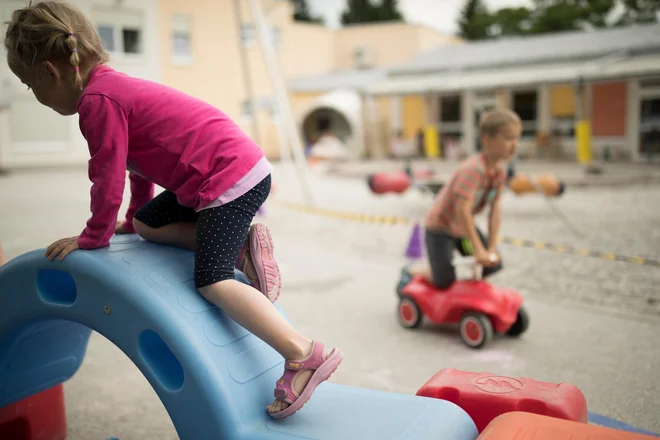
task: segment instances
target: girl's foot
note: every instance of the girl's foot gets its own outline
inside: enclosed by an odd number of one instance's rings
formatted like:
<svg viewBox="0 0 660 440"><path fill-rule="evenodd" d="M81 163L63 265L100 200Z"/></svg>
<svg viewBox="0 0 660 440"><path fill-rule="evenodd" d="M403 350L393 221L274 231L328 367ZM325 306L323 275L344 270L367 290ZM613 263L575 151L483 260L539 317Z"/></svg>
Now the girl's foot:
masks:
<svg viewBox="0 0 660 440"><path fill-rule="evenodd" d="M285 360L285 371L283 375L277 382L274 394L276 400L266 409L274 419L282 419L290 416L302 408L305 403L309 400L316 387L329 378L334 372L342 361L341 352L337 349L332 349L329 353L324 348L324 343L313 341L310 355L301 360Z"/></svg>
<svg viewBox="0 0 660 440"><path fill-rule="evenodd" d="M248 237L238 257L235 267L242 271L250 283L250 285L264 294L273 303L278 299L281 288L281 278L279 268L274 258L274 248L272 238L269 230L265 225L258 223L251 226L249 232Z"/></svg>

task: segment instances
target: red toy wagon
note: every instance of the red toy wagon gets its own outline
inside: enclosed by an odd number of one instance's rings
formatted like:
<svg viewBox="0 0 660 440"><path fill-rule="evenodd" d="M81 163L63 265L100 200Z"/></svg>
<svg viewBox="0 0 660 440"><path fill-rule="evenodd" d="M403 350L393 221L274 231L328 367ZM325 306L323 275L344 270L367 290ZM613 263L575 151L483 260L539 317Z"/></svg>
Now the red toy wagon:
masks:
<svg viewBox="0 0 660 440"><path fill-rule="evenodd" d="M505 334L509 336L519 336L527 330L529 323L529 318L522 304L522 296L514 290L496 287L481 279L481 268L475 264L472 257L460 259L457 264L471 265L474 272L474 279L458 280L449 288L445 290L438 289L421 275L412 275L408 267L404 267L397 291L399 297L398 314L398 321L404 328L417 328L425 316L433 322L441 324L459 324L461 340L470 348L481 348L491 341L495 334Z"/></svg>

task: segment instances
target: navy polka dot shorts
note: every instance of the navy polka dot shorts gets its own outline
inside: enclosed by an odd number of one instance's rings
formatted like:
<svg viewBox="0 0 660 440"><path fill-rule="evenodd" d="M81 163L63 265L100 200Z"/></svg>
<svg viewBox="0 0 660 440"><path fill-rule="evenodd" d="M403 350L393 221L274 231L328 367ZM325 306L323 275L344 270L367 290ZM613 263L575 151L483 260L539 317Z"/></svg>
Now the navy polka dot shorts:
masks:
<svg viewBox="0 0 660 440"><path fill-rule="evenodd" d="M134 218L155 229L174 223L197 221L194 282L198 289L226 279L234 279L234 267L240 251L246 241L251 223L258 210L268 197L271 187L271 176L269 175L247 193L226 204L197 212L192 208L179 205L175 194L169 191L164 191L137 211Z"/></svg>

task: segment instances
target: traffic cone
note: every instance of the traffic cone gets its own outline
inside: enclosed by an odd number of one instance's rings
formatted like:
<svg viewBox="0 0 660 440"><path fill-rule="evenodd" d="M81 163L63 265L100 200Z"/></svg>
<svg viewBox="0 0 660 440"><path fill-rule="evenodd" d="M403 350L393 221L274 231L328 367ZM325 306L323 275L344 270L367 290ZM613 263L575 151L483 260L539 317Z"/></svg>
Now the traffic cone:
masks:
<svg viewBox="0 0 660 440"><path fill-rule="evenodd" d="M422 258L423 254L423 246L421 234L421 228L419 223L417 222L414 226L407 248L406 253L406 257L410 260L416 260Z"/></svg>

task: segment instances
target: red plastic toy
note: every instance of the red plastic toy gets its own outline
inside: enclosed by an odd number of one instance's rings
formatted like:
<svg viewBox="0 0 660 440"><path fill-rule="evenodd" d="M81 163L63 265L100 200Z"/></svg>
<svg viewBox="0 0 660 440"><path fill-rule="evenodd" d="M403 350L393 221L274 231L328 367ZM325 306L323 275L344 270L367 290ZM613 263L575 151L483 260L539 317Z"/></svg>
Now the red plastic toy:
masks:
<svg viewBox="0 0 660 440"><path fill-rule="evenodd" d="M0 440L65 440L67 436L67 430L63 386L58 385L0 409Z"/></svg>
<svg viewBox="0 0 660 440"><path fill-rule="evenodd" d="M416 396L430 397L450 401L465 410L473 420L479 432L482 432L493 419L502 414L514 411L521 411L584 423L588 421L587 403L583 393L575 386L563 383L558 384L542 382L527 378L513 378L494 375L490 373L475 373L452 369L441 369L417 391Z"/></svg>
<svg viewBox="0 0 660 440"><path fill-rule="evenodd" d="M405 172L401 171L402 172L382 173L371 174L367 179L367 183L371 191L375 194L397 193L400 194L405 192L411 186L412 180L410 176Z"/></svg>
<svg viewBox="0 0 660 440"><path fill-rule="evenodd" d="M471 348L478 349L488 344L496 333L511 336L518 336L525 332L529 325L529 317L522 304L523 300L520 294L510 289L496 287L480 279L455 281L449 289L441 290L425 280L422 275L411 275L405 267L397 291L399 297L398 316L399 324L406 328L415 328L420 325L424 316L438 324L459 324L460 336L464 344Z"/></svg>
<svg viewBox="0 0 660 440"><path fill-rule="evenodd" d="M513 439L520 440L657 440L657 437L623 431L616 429L575 422L524 412L510 412L497 417L489 425L476 440L509 440Z"/></svg>

